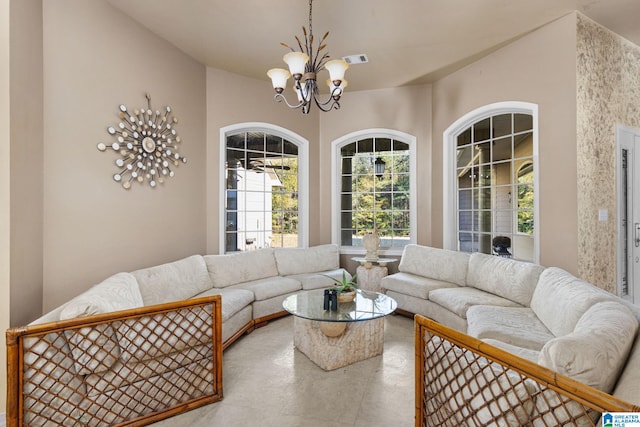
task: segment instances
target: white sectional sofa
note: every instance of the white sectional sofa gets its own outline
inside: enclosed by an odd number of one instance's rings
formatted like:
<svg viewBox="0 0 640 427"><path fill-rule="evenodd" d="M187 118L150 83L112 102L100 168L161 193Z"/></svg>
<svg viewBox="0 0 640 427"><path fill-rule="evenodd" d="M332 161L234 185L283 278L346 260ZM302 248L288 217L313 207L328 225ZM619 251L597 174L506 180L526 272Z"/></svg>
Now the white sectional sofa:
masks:
<svg viewBox="0 0 640 427"><path fill-rule="evenodd" d="M341 278L344 270L339 267L339 253L337 245L322 245L309 248L274 248L224 255L195 255L165 264L113 275L23 328L14 328L8 332L9 363L17 365L10 370L7 419L10 426L14 422L27 425L73 424L104 425L155 420L192 407L205 395L222 398L220 363L222 350L244 333L286 313L281 306L285 297L301 290L329 287L334 283L328 276ZM216 309L220 312L220 321L216 321ZM182 389L167 393L174 386Z"/></svg>
<svg viewBox="0 0 640 427"><path fill-rule="evenodd" d="M307 248L272 248L221 255L193 255L183 259L130 272L117 273L78 296L34 321L32 325L90 315L215 295L222 295L223 341L225 348L251 327L260 326L269 320L286 314L282 307L282 301L289 295L298 291L329 287L334 283L327 276L341 278L343 270L339 266L339 251L336 245L328 244ZM121 292L114 292L123 285L130 289L129 294L141 294L120 303Z"/></svg>
<svg viewBox="0 0 640 427"><path fill-rule="evenodd" d="M471 254L409 244L405 249L396 274L385 277L381 284L385 293L394 298L402 312L419 314L499 348L562 374L635 405L640 405L640 339L637 339L640 319L640 308L582 280L559 268L542 266L501 257L476 253Z"/></svg>

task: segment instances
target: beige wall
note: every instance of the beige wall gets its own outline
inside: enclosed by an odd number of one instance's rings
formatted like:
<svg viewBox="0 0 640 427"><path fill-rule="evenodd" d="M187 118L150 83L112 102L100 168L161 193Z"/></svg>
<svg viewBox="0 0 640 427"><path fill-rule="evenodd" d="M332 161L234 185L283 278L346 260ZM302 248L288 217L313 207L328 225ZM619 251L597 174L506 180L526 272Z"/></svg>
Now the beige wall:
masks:
<svg viewBox="0 0 640 427"><path fill-rule="evenodd" d="M173 260L205 251L205 187L206 68L103 1L59 0L44 3L44 195L43 282L45 311L55 307L113 273L132 270ZM146 108L145 92L151 93L152 108L159 110L170 104L179 120L176 130L183 140L179 152L188 158L188 163L175 168L175 176L156 189L135 184L128 192L111 179L117 169L114 163L117 156L113 151L101 152L96 149L97 142L114 142L105 128L118 123L118 106L122 103L131 108Z"/></svg>
<svg viewBox="0 0 640 427"><path fill-rule="evenodd" d="M615 293L617 240L616 219L617 215L616 194L616 128L617 124L640 128L640 48L583 16L579 16L577 28L577 64L578 86L577 98L578 170L578 239L579 273L581 277ZM598 209L608 209L608 222L598 221Z"/></svg>
<svg viewBox="0 0 640 427"><path fill-rule="evenodd" d="M433 94L432 200L431 219L433 234L432 242L436 247L443 244L442 227L443 205L443 159L442 132L458 118L479 107L496 102L507 101L522 101L539 104L539 172L540 216L539 220L541 264L558 266L578 274L577 238L576 135L576 14L570 14L529 34L480 60L434 83Z"/></svg>
<svg viewBox="0 0 640 427"><path fill-rule="evenodd" d="M219 234L220 188L219 179L220 157L220 128L236 124L251 122L267 123L285 128L309 140L310 173L310 215L309 244L314 245L322 242L321 229L318 224L319 198L317 197L319 165L313 160L318 158L319 149L318 138L318 111L314 108L309 115L303 115L300 110L293 110L273 100L274 91L268 81L248 78L209 67L207 71L207 177L207 253L215 254L219 252Z"/></svg>
<svg viewBox="0 0 640 427"><path fill-rule="evenodd" d="M39 316L42 307L43 223L43 77L42 0L13 0L11 4L10 16L11 22L18 25L10 25L11 41L11 134L10 138L11 150L11 288L11 325L22 325Z"/></svg>
<svg viewBox="0 0 640 427"><path fill-rule="evenodd" d="M0 0L0 333L0 412L5 412L6 408L6 352L5 331L10 325L10 214L10 117L10 39L9 35L10 25L9 0Z"/></svg>

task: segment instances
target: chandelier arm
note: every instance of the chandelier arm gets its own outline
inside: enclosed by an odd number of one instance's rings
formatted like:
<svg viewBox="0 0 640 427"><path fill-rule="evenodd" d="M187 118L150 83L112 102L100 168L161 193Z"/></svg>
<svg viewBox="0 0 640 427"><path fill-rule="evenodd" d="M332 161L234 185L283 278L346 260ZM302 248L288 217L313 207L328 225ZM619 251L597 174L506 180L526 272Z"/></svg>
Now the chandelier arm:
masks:
<svg viewBox="0 0 640 427"><path fill-rule="evenodd" d="M332 97L331 96L324 101L319 100L319 98L318 96L314 96L314 98L316 105L321 106L325 106L330 104L331 103L339 103L337 102L339 101Z"/></svg>
<svg viewBox="0 0 640 427"><path fill-rule="evenodd" d="M332 109L336 109L336 110L340 108L340 106L339 102L331 98L330 98L322 104L315 96L314 99L316 105L320 110L324 112L328 112L332 110ZM330 104L329 107L324 108L329 104Z"/></svg>
<svg viewBox="0 0 640 427"><path fill-rule="evenodd" d="M290 104L287 99L283 94L277 93L274 96L274 100L278 102L284 102L288 107L293 109L297 109L304 106L305 102L303 101L298 104Z"/></svg>
<svg viewBox="0 0 640 427"><path fill-rule="evenodd" d="M316 100L316 106L319 110L324 112L327 113L332 110L339 110L340 108L340 103L337 101L333 101L330 106L325 108L325 104L319 104Z"/></svg>
<svg viewBox="0 0 640 427"><path fill-rule="evenodd" d="M312 97L315 104L318 108L324 112L328 112L332 109L339 109L340 107L338 100L332 96L336 91L337 87L329 96L329 98L324 101L321 101L317 85L313 85Z"/></svg>

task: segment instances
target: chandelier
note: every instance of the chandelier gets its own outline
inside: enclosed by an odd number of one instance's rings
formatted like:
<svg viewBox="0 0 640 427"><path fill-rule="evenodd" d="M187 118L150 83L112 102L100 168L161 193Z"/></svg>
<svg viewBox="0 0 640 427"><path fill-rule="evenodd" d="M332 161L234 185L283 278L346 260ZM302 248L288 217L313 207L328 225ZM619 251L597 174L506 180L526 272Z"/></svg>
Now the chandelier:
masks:
<svg viewBox="0 0 640 427"><path fill-rule="evenodd" d="M321 53L326 47L325 41L330 32L325 33L319 42L317 49L314 53L314 38L312 30L312 0L309 0L309 32L303 25L304 45L298 36L295 37L299 48L298 52L285 43L279 43L292 51L284 55L283 59L290 69L277 68L269 70L266 74L271 78L276 94L274 99L279 102L284 101L288 107L296 109L301 107L303 114L309 114L313 101L320 110L325 112L340 108L339 100L348 83L344 78L344 73L349 66L347 62L341 59L329 60L329 53ZM317 83L318 73L325 69L330 73L327 82L329 93L327 100L321 101ZM293 88L297 96L298 104L290 104L283 94L287 81L293 75L294 84Z"/></svg>

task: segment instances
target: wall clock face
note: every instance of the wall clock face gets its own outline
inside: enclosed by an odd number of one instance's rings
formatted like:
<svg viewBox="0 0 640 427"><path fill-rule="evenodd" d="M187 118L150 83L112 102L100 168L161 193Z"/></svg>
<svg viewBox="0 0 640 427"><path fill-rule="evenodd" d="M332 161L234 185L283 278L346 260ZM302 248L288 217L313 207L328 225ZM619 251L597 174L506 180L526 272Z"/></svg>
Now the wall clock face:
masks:
<svg viewBox="0 0 640 427"><path fill-rule="evenodd" d="M130 111L124 104L119 106L119 116L121 120L117 126L109 126L106 131L115 138L111 144L99 143L97 147L99 151L113 150L121 156L114 161L119 170L113 175L114 181L122 184L123 188L130 189L134 181L143 184L147 182L153 189L159 184L164 183L165 178L175 176L172 168L188 161L178 153L178 145L181 141L175 128L179 120L172 113L171 107L167 106L162 112L151 108L150 94L146 94L148 107Z"/></svg>

